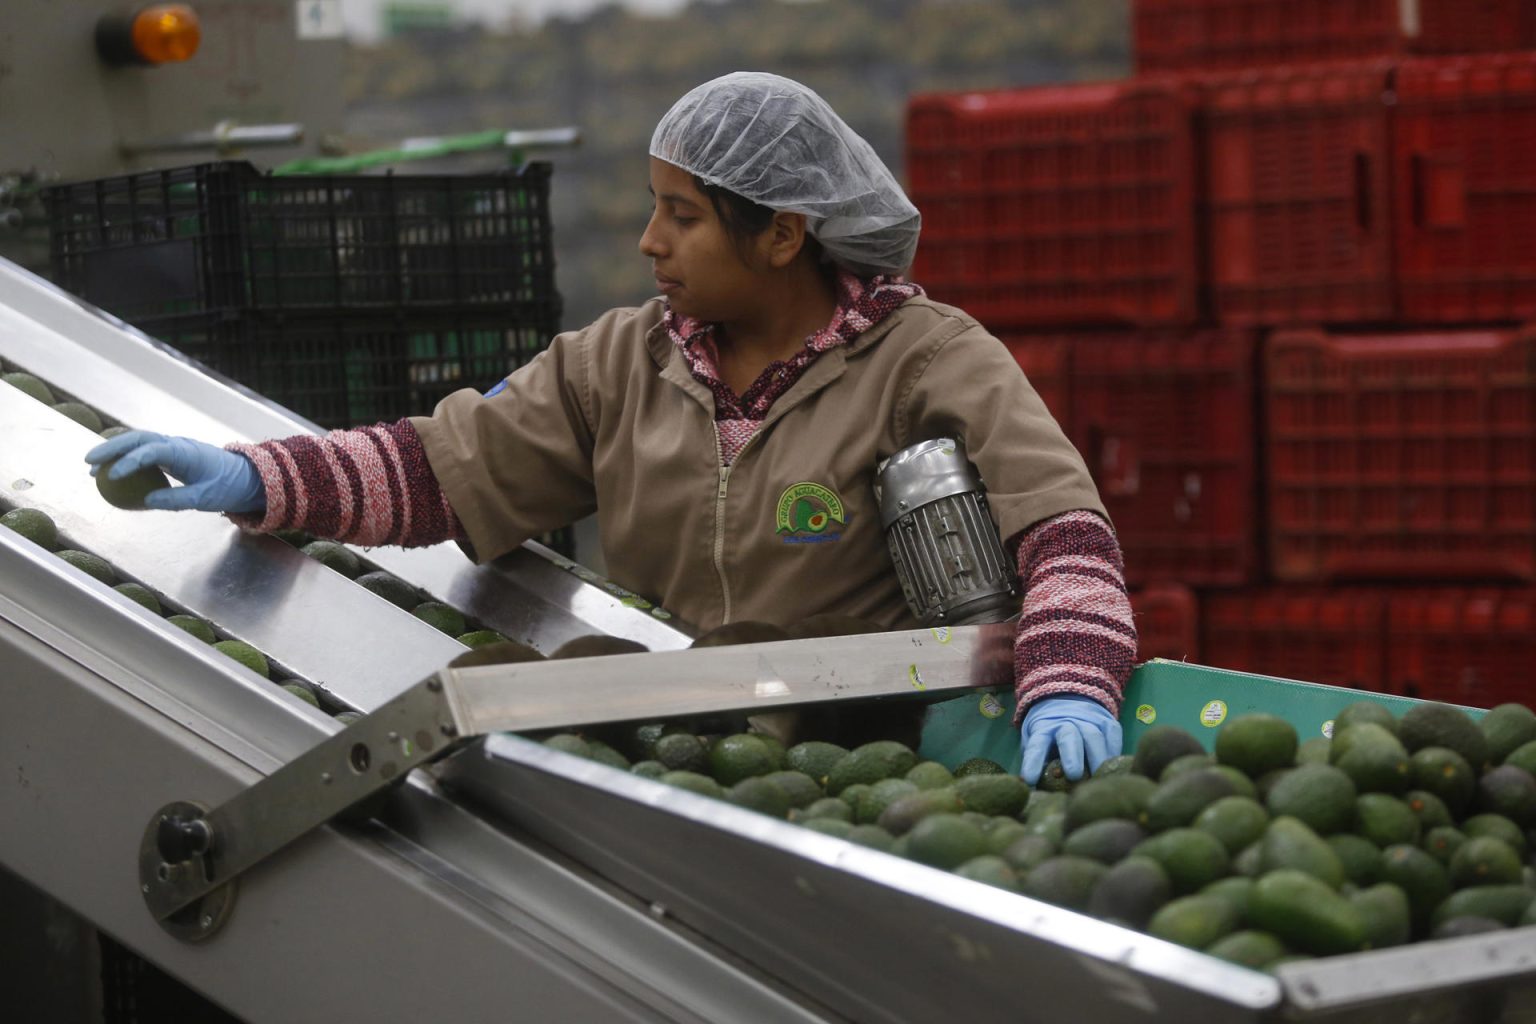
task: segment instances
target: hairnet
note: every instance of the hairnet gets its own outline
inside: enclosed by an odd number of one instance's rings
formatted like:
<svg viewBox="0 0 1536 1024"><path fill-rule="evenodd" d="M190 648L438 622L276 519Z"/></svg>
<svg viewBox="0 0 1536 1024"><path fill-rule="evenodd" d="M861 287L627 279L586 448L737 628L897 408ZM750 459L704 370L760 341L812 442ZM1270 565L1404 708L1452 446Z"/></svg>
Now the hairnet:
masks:
<svg viewBox="0 0 1536 1024"><path fill-rule="evenodd" d="M912 262L920 230L920 215L876 153L812 90L792 80L766 73L736 72L707 82L682 97L659 122L653 134L649 153L706 181L773 210L804 214L809 231L835 262L858 274L903 273Z"/></svg>

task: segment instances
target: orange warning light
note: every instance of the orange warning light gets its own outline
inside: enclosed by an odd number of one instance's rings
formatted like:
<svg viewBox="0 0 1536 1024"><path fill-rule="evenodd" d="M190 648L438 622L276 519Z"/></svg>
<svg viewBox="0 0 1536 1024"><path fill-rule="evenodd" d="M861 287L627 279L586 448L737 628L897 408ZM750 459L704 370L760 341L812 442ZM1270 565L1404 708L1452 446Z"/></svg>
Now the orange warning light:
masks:
<svg viewBox="0 0 1536 1024"><path fill-rule="evenodd" d="M98 51L105 62L114 66L143 65L151 66L188 60L197 52L201 37L200 21L195 11L186 4L156 4L125 13L106 14L96 24L96 42Z"/></svg>

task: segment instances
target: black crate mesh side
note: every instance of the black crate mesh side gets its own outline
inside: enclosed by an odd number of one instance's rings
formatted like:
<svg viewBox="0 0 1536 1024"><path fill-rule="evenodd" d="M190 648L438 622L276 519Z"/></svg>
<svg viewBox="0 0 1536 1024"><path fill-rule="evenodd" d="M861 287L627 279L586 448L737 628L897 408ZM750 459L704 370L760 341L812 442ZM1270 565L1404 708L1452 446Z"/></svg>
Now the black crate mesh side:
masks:
<svg viewBox="0 0 1536 1024"><path fill-rule="evenodd" d="M98 933L101 958L102 1024L243 1024L240 1020L107 935Z"/></svg>

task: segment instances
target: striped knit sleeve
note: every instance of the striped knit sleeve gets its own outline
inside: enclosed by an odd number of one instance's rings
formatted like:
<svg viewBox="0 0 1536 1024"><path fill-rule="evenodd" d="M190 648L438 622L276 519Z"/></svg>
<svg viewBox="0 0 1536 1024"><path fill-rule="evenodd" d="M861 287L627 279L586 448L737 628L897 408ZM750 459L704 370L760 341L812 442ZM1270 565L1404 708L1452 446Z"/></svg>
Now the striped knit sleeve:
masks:
<svg viewBox="0 0 1536 1024"><path fill-rule="evenodd" d="M1025 594L1014 650L1018 723L1031 704L1049 696L1069 694L1092 698L1117 715L1125 684L1134 666L1138 641L1123 577L1122 551L1105 520L1088 511L1073 511L1042 521L1023 533L1018 546L1018 567Z"/></svg>
<svg viewBox="0 0 1536 1024"><path fill-rule="evenodd" d="M366 546L386 544L406 547L423 546L466 536L432 471L418 433L406 418L393 423L331 432L323 436L303 435L253 444L231 444L226 447L253 460L265 488L266 510L264 516L231 516L240 525L264 531L298 529L316 536Z"/></svg>

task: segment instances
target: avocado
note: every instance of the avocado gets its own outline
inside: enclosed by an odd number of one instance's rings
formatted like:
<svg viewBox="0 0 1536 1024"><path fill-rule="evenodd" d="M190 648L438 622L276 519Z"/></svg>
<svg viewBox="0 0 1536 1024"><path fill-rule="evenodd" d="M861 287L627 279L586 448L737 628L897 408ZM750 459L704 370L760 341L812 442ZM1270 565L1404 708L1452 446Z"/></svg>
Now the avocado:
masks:
<svg viewBox="0 0 1536 1024"><path fill-rule="evenodd" d="M1202 752L1197 754L1187 754L1176 758L1165 766L1156 780L1160 783L1166 783L1181 775L1192 772L1217 767L1214 755Z"/></svg>
<svg viewBox="0 0 1536 1024"><path fill-rule="evenodd" d="M1390 883L1381 883L1359 891L1348 897L1350 904L1358 913L1364 925L1366 949L1379 949L1402 945L1410 942L1412 930L1411 913L1408 898L1401 888Z"/></svg>
<svg viewBox="0 0 1536 1024"><path fill-rule="evenodd" d="M1246 774L1231 766L1217 764L1210 769L1227 778L1234 787L1234 795L1242 796L1254 799L1258 799L1258 790L1255 781Z"/></svg>
<svg viewBox="0 0 1536 1024"><path fill-rule="evenodd" d="M164 472L156 466L145 466L120 479L113 479L109 473L119 460L115 459L100 465L94 476L95 484L100 495L110 504L118 508L128 510L142 510L147 507L144 499L150 492L170 486L169 481Z"/></svg>
<svg viewBox="0 0 1536 1024"><path fill-rule="evenodd" d="M784 791L789 800L789 804L792 809L799 809L807 807L825 797L822 789L813 779L801 772L786 770L778 770L761 777Z"/></svg>
<svg viewBox="0 0 1536 1024"><path fill-rule="evenodd" d="M573 733L558 733L543 740L543 745L567 754L583 758L589 758L591 751L586 739Z"/></svg>
<svg viewBox="0 0 1536 1024"><path fill-rule="evenodd" d="M1386 848L1382 854L1381 879L1401 887L1408 898L1416 928L1422 930L1434 909L1452 892L1447 869L1428 853L1414 846L1397 845Z"/></svg>
<svg viewBox="0 0 1536 1024"><path fill-rule="evenodd" d="M1524 705L1516 703L1505 703L1490 709L1478 723L1486 742L1486 749L1489 762L1496 765L1504 763L1510 754L1523 745L1536 741L1536 713Z"/></svg>
<svg viewBox="0 0 1536 1024"><path fill-rule="evenodd" d="M1006 769L996 762L986 758L976 757L967 760L957 765L953 771L953 775L956 779L972 775L989 774L1007 774Z"/></svg>
<svg viewBox="0 0 1536 1024"><path fill-rule="evenodd" d="M1261 838L1270 820L1268 812L1253 799L1242 796L1227 796L1217 800L1203 809L1194 820L1193 827L1212 835L1222 842L1229 854L1235 856L1248 846Z"/></svg>
<svg viewBox="0 0 1536 1024"><path fill-rule="evenodd" d="M850 752L844 747L828 742L816 740L809 740L790 747L786 750L784 759L785 767L791 770L800 771L824 786L832 768Z"/></svg>
<svg viewBox="0 0 1536 1024"><path fill-rule="evenodd" d="M491 630L482 629L468 632L456 637L458 642L472 649L487 647L492 645L508 643L508 638L498 632Z"/></svg>
<svg viewBox="0 0 1536 1024"><path fill-rule="evenodd" d="M922 790L938 789L953 786L955 779L951 772L940 763L933 761L922 761L915 765L906 773L905 778Z"/></svg>
<svg viewBox="0 0 1536 1024"><path fill-rule="evenodd" d="M992 828L984 830L987 836L989 852L1000 855L1017 840L1027 837L1029 833L1027 827L1017 820L1003 819L994 819L996 823Z"/></svg>
<svg viewBox="0 0 1536 1024"><path fill-rule="evenodd" d="M854 827L850 822L830 817L822 817L803 821L802 826L809 830L841 839L847 839Z"/></svg>
<svg viewBox="0 0 1536 1024"><path fill-rule="evenodd" d="M56 399L52 391L42 380L31 374L18 371L14 371L0 374L0 381L15 387L34 399L45 404L52 406L56 404Z"/></svg>
<svg viewBox="0 0 1536 1024"><path fill-rule="evenodd" d="M791 813L791 820L801 823L818 818L831 818L852 823L852 807L837 797L823 797L798 810Z"/></svg>
<svg viewBox="0 0 1536 1024"><path fill-rule="evenodd" d="M1028 872L1059 853L1059 845L1046 837L1035 835L1026 835L1014 840L1000 851L1000 855L1021 875Z"/></svg>
<svg viewBox="0 0 1536 1024"><path fill-rule="evenodd" d="M1099 862L1085 858L1061 855L1048 859L1029 871L1023 880L1019 890L1027 896L1074 910L1083 911L1090 905L1094 891L1109 869Z"/></svg>
<svg viewBox="0 0 1536 1024"><path fill-rule="evenodd" d="M162 608L160 602L152 592L138 583L127 582L116 585L113 589L149 610L158 615L162 614Z"/></svg>
<svg viewBox="0 0 1536 1024"><path fill-rule="evenodd" d="M1001 775L970 775L954 781L954 791L967 809L990 815L1014 816L1023 811L1030 796L1030 787L1018 776L1009 774Z"/></svg>
<svg viewBox="0 0 1536 1024"><path fill-rule="evenodd" d="M1354 824L1357 792L1354 784L1347 774L1334 766L1313 764L1296 767L1277 780L1269 792L1265 805L1273 817L1290 816L1300 820L1321 836L1348 830Z"/></svg>
<svg viewBox="0 0 1536 1024"><path fill-rule="evenodd" d="M116 573L106 561L92 554L74 549L61 549L55 553L58 558L108 586L114 586L118 581Z"/></svg>
<svg viewBox="0 0 1536 1024"><path fill-rule="evenodd" d="M177 614L167 617L166 621L210 645L216 642L217 637L209 623L202 619L195 616L184 614Z"/></svg>
<svg viewBox="0 0 1536 1024"><path fill-rule="evenodd" d="M746 778L760 776L778 770L778 760L772 751L759 736L747 733L724 736L709 751L710 774L724 787L731 787ZM829 788L830 795L837 795L837 790Z"/></svg>
<svg viewBox="0 0 1536 1024"><path fill-rule="evenodd" d="M1253 779L1271 770L1291 766L1295 761L1299 740L1295 727L1285 720L1270 714L1252 713L1238 716L1225 724L1216 736L1215 753L1218 762L1236 768Z"/></svg>
<svg viewBox="0 0 1536 1024"><path fill-rule="evenodd" d="M694 648L707 648L783 641L791 638L782 627L769 622L754 620L740 620L718 626L697 637L690 646Z"/></svg>
<svg viewBox="0 0 1536 1024"><path fill-rule="evenodd" d="M414 588L386 571L371 571L357 576L355 582L376 595L407 611L413 610L422 600ZM465 632L461 627L454 635Z"/></svg>
<svg viewBox="0 0 1536 1024"><path fill-rule="evenodd" d="M1333 737L1337 738L1341 732L1357 724L1372 723L1385 729L1395 737L1398 729L1397 719L1386 706L1374 701L1365 700L1352 703L1340 711L1334 718Z"/></svg>
<svg viewBox="0 0 1536 1024"><path fill-rule="evenodd" d="M1002 857L991 854L985 854L966 861L954 869L954 873L965 878L1012 892L1018 891L1019 880L1015 871Z"/></svg>
<svg viewBox="0 0 1536 1024"><path fill-rule="evenodd" d="M1251 879L1256 878L1262 873L1262 841L1256 841L1243 848L1231 861L1231 868L1234 874Z"/></svg>
<svg viewBox="0 0 1536 1024"><path fill-rule="evenodd" d="M1366 941L1365 923L1359 911L1325 882L1308 873L1290 868L1266 872L1256 882L1249 901L1248 917L1254 926L1275 935L1290 947L1312 954L1324 956L1361 950Z"/></svg>
<svg viewBox="0 0 1536 1024"><path fill-rule="evenodd" d="M1521 883L1523 875L1520 858L1509 845L1501 840L1487 836L1479 836L1467 839L1452 856L1449 865L1450 881L1455 888Z"/></svg>
<svg viewBox="0 0 1536 1024"><path fill-rule="evenodd" d="M1137 822L1157 786L1151 779L1138 774L1125 774L1099 779L1088 779L1077 786L1069 796L1066 805L1066 823L1069 830L1106 818L1121 818Z"/></svg>
<svg viewBox="0 0 1536 1024"><path fill-rule="evenodd" d="M1053 793L1035 789L1031 793L1024 812L1021 816L1026 823L1032 823L1045 816L1056 814L1065 815L1069 795L1064 793Z"/></svg>
<svg viewBox="0 0 1536 1024"><path fill-rule="evenodd" d="M55 411L73 420L93 433L99 433L103 428L103 424L98 413L93 409L82 403L74 401L57 402L52 406Z"/></svg>
<svg viewBox="0 0 1536 1024"><path fill-rule="evenodd" d="M1175 828L1146 839L1132 850L1132 855L1148 857L1158 862L1168 874L1176 896L1193 893L1226 874L1229 867L1229 858L1223 844L1210 834L1191 828Z"/></svg>
<svg viewBox="0 0 1536 1024"><path fill-rule="evenodd" d="M38 509L22 507L10 510L0 516L0 525L15 531L31 542L50 551L57 547L58 537L56 525L50 516Z"/></svg>
<svg viewBox="0 0 1536 1024"><path fill-rule="evenodd" d="M1245 930L1232 933L1217 941L1204 950L1209 955L1242 966L1257 970L1262 969L1286 955L1287 951L1283 943L1276 937L1268 933L1254 930Z"/></svg>
<svg viewBox="0 0 1536 1024"><path fill-rule="evenodd" d="M1523 859L1528 855L1528 848L1526 835L1513 821L1501 815L1484 813L1472 815L1461 822L1460 829L1469 839L1481 836L1486 836L1499 839L1507 843Z"/></svg>
<svg viewBox="0 0 1536 1024"><path fill-rule="evenodd" d="M281 688L312 706L319 708L320 704L318 698L310 688L296 682L288 682L281 685Z"/></svg>
<svg viewBox="0 0 1536 1024"><path fill-rule="evenodd" d="M1445 940L1506 930L1506 925L1487 917L1465 915L1447 919L1435 926L1428 937L1433 940Z"/></svg>
<svg viewBox="0 0 1536 1024"><path fill-rule="evenodd" d="M1454 820L1444 802L1436 795L1424 790L1410 790L1403 797L1404 801L1419 820L1421 829L1427 831L1434 828L1454 826Z"/></svg>
<svg viewBox="0 0 1536 1024"><path fill-rule="evenodd" d="M632 764L630 771L634 775L653 780L657 780L669 770L663 763L657 760L645 759Z"/></svg>
<svg viewBox="0 0 1536 1024"><path fill-rule="evenodd" d="M836 763L828 774L826 785L828 795L839 795L844 788L857 783L870 784L886 778L898 778L905 775L917 762L916 756L906 745L893 741L875 741L857 747Z"/></svg>
<svg viewBox="0 0 1536 1024"><path fill-rule="evenodd" d="M1213 882L1201 889L1198 894L1218 897L1228 900L1238 913L1240 923L1246 920L1247 907L1255 880L1242 876L1231 876Z"/></svg>
<svg viewBox="0 0 1536 1024"><path fill-rule="evenodd" d="M952 788L931 790L919 790L890 802L877 818L877 823L893 835L899 836L908 832L920 820L934 814L958 814L965 808Z"/></svg>
<svg viewBox="0 0 1536 1024"><path fill-rule="evenodd" d="M1111 866L1123 859L1142 841L1147 837L1147 833L1135 824L1124 819L1104 819L1087 825L1068 834L1061 845L1061 852L1067 855L1085 857Z"/></svg>
<svg viewBox="0 0 1536 1024"><path fill-rule="evenodd" d="M410 611L412 615L447 635L455 637L464 633L467 627L464 616L454 608L439 602L427 601L419 604Z"/></svg>
<svg viewBox="0 0 1536 1024"><path fill-rule="evenodd" d="M1330 752L1330 763L1348 775L1359 793L1374 792L1399 793L1409 789L1410 773L1408 752L1392 733L1376 723L1363 722L1334 737Z"/></svg>
<svg viewBox="0 0 1536 1024"><path fill-rule="evenodd" d="M1043 766L1039 780L1035 783L1036 791L1061 794L1067 794L1075 788L1075 783L1067 778L1061 759L1057 758L1049 761Z"/></svg>
<svg viewBox="0 0 1536 1024"><path fill-rule="evenodd" d="M1162 782L1149 795L1145 808L1138 817L1139 822L1150 831L1157 832L1188 825L1207 807L1221 798L1237 795L1235 786L1227 776L1213 768L1202 768L1195 771L1187 772Z"/></svg>
<svg viewBox="0 0 1536 1024"><path fill-rule="evenodd" d="M654 747L654 757L670 770L705 772L709 765L709 752L698 737L684 733L676 733L664 736L657 740Z"/></svg>
<svg viewBox="0 0 1536 1024"><path fill-rule="evenodd" d="M1331 748L1331 740L1326 737L1314 737L1301 743L1298 747L1296 758L1296 764L1329 763Z"/></svg>
<svg viewBox="0 0 1536 1024"><path fill-rule="evenodd" d="M720 799L726 799L725 789L717 782L708 776L697 772L684 770L671 770L660 777L660 782L704 796Z"/></svg>
<svg viewBox="0 0 1536 1024"><path fill-rule="evenodd" d="M1399 844L1418 844L1421 834L1421 827L1418 818L1404 801L1383 793L1364 793L1356 801L1357 820L1356 833L1382 848Z"/></svg>
<svg viewBox="0 0 1536 1024"><path fill-rule="evenodd" d="M920 792L914 784L902 778L885 778L868 785L868 789L860 793L852 803L855 824L876 824L887 809L897 801Z"/></svg>
<svg viewBox="0 0 1536 1024"><path fill-rule="evenodd" d="M214 649L219 651L243 665L250 670L265 678L269 677L270 671L267 659L257 650L249 644L236 640L223 640L213 644Z"/></svg>
<svg viewBox="0 0 1536 1024"><path fill-rule="evenodd" d="M1325 840L1343 867L1345 879L1356 886L1374 885L1380 881L1382 870L1382 851L1375 843L1358 835L1347 833L1340 833L1329 837Z"/></svg>
<svg viewBox="0 0 1536 1024"><path fill-rule="evenodd" d="M1195 949L1203 949L1235 931L1239 923L1238 913L1228 900L1213 896L1193 895L1175 899L1161 907L1150 919L1146 930L1153 936Z"/></svg>
<svg viewBox="0 0 1536 1024"><path fill-rule="evenodd" d="M1505 758L1504 763L1520 767L1536 776L1536 740L1522 745L1516 749ZM0 522L5 521L0 517Z"/></svg>
<svg viewBox="0 0 1536 1024"><path fill-rule="evenodd" d="M1155 861L1141 857L1127 857L1108 869L1093 890L1086 910L1094 916L1134 928L1143 929L1154 913L1171 899L1171 883L1165 870Z"/></svg>
<svg viewBox="0 0 1536 1024"><path fill-rule="evenodd" d="M1134 756L1121 754L1104 760L1092 773L1092 777L1099 778L1128 773L1134 770Z"/></svg>
<svg viewBox="0 0 1536 1024"><path fill-rule="evenodd" d="M1518 924L1536 900L1536 893L1522 885L1493 884L1463 888L1452 894L1436 908L1431 923L1436 926L1455 917L1475 916L1493 919L1506 926L1514 926Z"/></svg>
<svg viewBox="0 0 1536 1024"><path fill-rule="evenodd" d="M988 852L986 837L981 830L958 815L941 813L927 816L916 823L906 835L907 856L921 863L948 870Z"/></svg>
<svg viewBox="0 0 1536 1024"><path fill-rule="evenodd" d="M1342 885L1346 877L1343 864L1331 846L1304 823L1293 817L1281 816L1271 821L1261 840L1260 855L1261 872L1266 873L1282 869L1295 869L1317 877L1334 890Z"/></svg>
<svg viewBox="0 0 1536 1024"><path fill-rule="evenodd" d="M355 579L362 573L362 565L358 556L341 544L330 540L317 540L305 545L301 550L307 556L351 579Z"/></svg>
<svg viewBox="0 0 1536 1024"><path fill-rule="evenodd" d="M550 660L566 660L638 653L645 653L648 649L642 644L631 639L604 634L589 634L570 639L554 649L548 656Z"/></svg>
<svg viewBox="0 0 1536 1024"><path fill-rule="evenodd" d="M1453 855L1467 842L1467 837L1458 829L1448 826L1441 826L1430 829L1421 840L1421 847L1433 856L1448 868Z"/></svg>
<svg viewBox="0 0 1536 1024"><path fill-rule="evenodd" d="M1177 758L1185 755L1206 753L1205 749L1195 738L1182 728L1169 725L1154 725L1143 733L1138 742L1134 754L1134 767L1137 772L1151 779L1160 779L1164 768Z"/></svg>
<svg viewBox="0 0 1536 1024"><path fill-rule="evenodd" d="M750 776L741 779L727 789L727 798L738 806L777 818L786 818L790 807L790 799L783 789L769 781L763 776Z"/></svg>
<svg viewBox="0 0 1536 1024"><path fill-rule="evenodd" d="M1523 829L1536 825L1536 778L1524 769L1513 765L1505 764L1484 773L1478 781L1474 804L1480 812L1504 815Z"/></svg>
<svg viewBox="0 0 1536 1024"><path fill-rule="evenodd" d="M1481 729L1462 710L1447 704L1428 702L1409 707L1399 722L1399 738L1411 754L1428 747L1444 747L1458 752L1475 772L1480 772L1487 761L1487 742Z"/></svg>
<svg viewBox="0 0 1536 1024"><path fill-rule="evenodd" d="M1476 777L1466 759L1453 750L1443 747L1425 747L1414 752L1410 758L1410 775L1412 788L1429 792L1440 798L1453 816L1460 816L1470 804L1476 789Z"/></svg>

